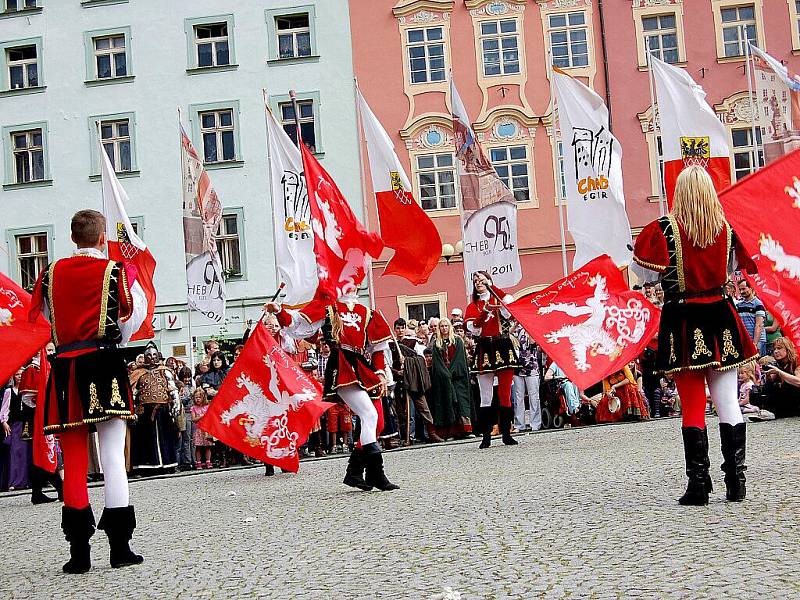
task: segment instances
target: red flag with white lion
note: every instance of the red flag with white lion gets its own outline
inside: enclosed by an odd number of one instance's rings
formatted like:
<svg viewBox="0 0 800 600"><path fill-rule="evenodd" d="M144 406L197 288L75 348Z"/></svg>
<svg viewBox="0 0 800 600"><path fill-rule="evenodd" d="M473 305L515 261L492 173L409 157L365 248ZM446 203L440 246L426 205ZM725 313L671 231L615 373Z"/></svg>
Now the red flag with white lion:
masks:
<svg viewBox="0 0 800 600"><path fill-rule="evenodd" d="M658 331L660 311L641 294L630 290L618 268L607 255L602 255L543 290L528 294L506 306L514 317L575 384L583 390L609 375L620 370L639 355Z"/></svg>
<svg viewBox="0 0 800 600"><path fill-rule="evenodd" d="M720 199L727 219L733 228L739 240L758 267L758 273L754 275L744 274L757 292L759 298L779 323L783 333L796 344L800 346L800 239L797 234L800 224L800 150L797 150L758 170L721 194Z"/></svg>
<svg viewBox="0 0 800 600"><path fill-rule="evenodd" d="M259 321L203 418L198 423L200 428L229 446L257 460L271 464L286 471L297 472L299 467L299 449L306 441L316 421L333 404L321 401L321 389L318 383L309 377L282 349L266 329L263 323Z"/></svg>

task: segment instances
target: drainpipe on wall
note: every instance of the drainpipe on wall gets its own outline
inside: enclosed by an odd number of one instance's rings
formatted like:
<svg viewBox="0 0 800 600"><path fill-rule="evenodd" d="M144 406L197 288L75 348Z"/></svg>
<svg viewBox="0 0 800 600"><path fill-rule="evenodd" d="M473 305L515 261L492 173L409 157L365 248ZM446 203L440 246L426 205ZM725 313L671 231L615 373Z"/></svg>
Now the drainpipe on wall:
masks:
<svg viewBox="0 0 800 600"><path fill-rule="evenodd" d="M613 132L612 121L612 108L610 87L609 74L608 57L606 39L606 33L603 0L598 0L598 4L601 34L601 44L603 55L603 66L605 86L605 99L609 114L609 131Z"/></svg>

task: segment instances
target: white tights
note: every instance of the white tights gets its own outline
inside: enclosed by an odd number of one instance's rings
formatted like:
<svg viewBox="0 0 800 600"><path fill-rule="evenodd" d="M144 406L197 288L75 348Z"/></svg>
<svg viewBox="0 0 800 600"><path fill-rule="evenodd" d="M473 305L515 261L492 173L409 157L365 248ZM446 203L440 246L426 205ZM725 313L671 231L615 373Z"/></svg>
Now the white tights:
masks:
<svg viewBox="0 0 800 600"><path fill-rule="evenodd" d="M731 369L723 371L718 371L711 369L707 369L706 374L711 398L716 408L720 423L735 425L744 421L738 401L738 374L737 369Z"/></svg>
<svg viewBox="0 0 800 600"><path fill-rule="evenodd" d="M361 421L361 425L360 440L362 447L377 441L377 436L378 414L367 392L357 385L350 385L338 388L337 393L352 411L358 416Z"/></svg>
<svg viewBox="0 0 800 600"><path fill-rule="evenodd" d="M127 474L125 466L125 444L127 425L124 420L117 418L95 424L99 437L100 460L104 477L105 507L110 508L128 507L129 503L129 488Z"/></svg>

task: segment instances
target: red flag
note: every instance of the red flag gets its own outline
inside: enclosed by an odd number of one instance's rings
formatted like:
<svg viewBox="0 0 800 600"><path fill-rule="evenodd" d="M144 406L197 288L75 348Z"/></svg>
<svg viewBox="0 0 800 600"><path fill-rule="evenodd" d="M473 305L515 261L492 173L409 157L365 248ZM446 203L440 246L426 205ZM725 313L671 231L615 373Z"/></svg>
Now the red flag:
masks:
<svg viewBox="0 0 800 600"><path fill-rule="evenodd" d="M779 323L783 333L793 341L795 345L800 345L800 239L797 234L800 225L800 150L796 150L743 179L719 195L726 217L746 251L758 267L758 273L754 275L744 273L761 300Z"/></svg>
<svg viewBox="0 0 800 600"><path fill-rule="evenodd" d="M307 439L312 428L321 415L334 404L321 401L321 388L295 362L291 360L267 331L263 322L259 322L223 383L205 415L198 423L199 427L229 446L259 460L292 472L297 472L299 467L299 448Z"/></svg>
<svg viewBox="0 0 800 600"><path fill-rule="evenodd" d="M50 325L40 312L29 317L31 302L31 296L17 284L0 272L0 346L4 349L3 358L0 362L0 385L6 383L15 372L26 363L49 341L51 336Z"/></svg>
<svg viewBox="0 0 800 600"><path fill-rule="evenodd" d="M314 236L314 249L317 261L319 285L316 296L325 302L332 302L349 292L354 292L367 274L367 255L378 258L384 247L383 240L375 233L367 231L355 216L347 202L331 177L322 167L305 145L300 144Z"/></svg>
<svg viewBox="0 0 800 600"><path fill-rule="evenodd" d="M37 399L34 417L33 448L33 461L36 466L50 473L55 473L57 468L56 442L54 436L44 434L44 408L47 385L50 369L46 351L42 349L39 353L39 363L37 387Z"/></svg>
<svg viewBox="0 0 800 600"><path fill-rule="evenodd" d="M371 177L376 199L382 238L386 246L396 251L384 269L383 275L391 274L403 277L415 285L426 283L442 255L442 243L439 233L430 217L413 198L411 185L394 150L393 143L358 90L357 98L367 145Z"/></svg>
<svg viewBox="0 0 800 600"><path fill-rule="evenodd" d="M658 330L660 311L641 294L630 290L618 268L607 255L602 255L544 290L527 295L506 306L514 317L578 388L585 389L612 373L620 370L639 355Z"/></svg>

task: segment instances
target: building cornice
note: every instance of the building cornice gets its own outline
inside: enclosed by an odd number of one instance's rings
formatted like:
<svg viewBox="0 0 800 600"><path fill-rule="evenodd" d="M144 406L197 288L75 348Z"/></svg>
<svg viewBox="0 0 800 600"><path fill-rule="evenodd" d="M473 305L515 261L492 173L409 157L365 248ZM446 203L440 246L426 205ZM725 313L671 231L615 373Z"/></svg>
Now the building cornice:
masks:
<svg viewBox="0 0 800 600"><path fill-rule="evenodd" d="M425 11L452 12L454 5L454 0L399 0L392 9L394 16L399 18L414 14L424 13Z"/></svg>

